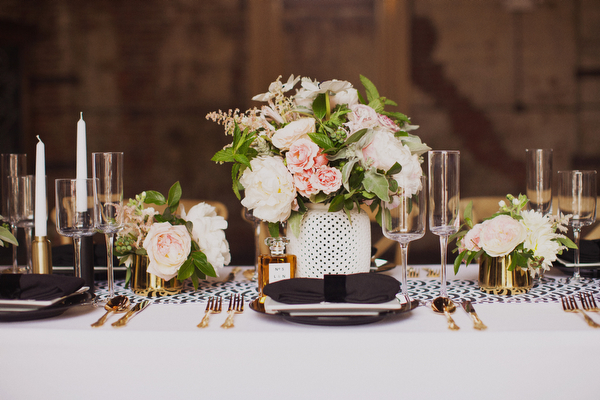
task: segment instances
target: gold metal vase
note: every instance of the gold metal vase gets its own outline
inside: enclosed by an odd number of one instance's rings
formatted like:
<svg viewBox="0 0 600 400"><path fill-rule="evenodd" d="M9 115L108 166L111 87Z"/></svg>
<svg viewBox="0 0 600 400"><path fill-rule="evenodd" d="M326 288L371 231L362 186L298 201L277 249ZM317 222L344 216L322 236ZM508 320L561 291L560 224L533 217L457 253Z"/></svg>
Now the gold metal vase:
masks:
<svg viewBox="0 0 600 400"><path fill-rule="evenodd" d="M528 271L518 266L512 271L507 270L511 263L511 259L510 255L499 257L491 257L486 255L482 255L479 260L479 286L481 290L489 294L502 295L512 295L528 293L533 286L533 279Z"/></svg>
<svg viewBox="0 0 600 400"><path fill-rule="evenodd" d="M177 294L180 293L183 287L183 283L175 278L167 281L157 276L147 272L147 268L149 263L149 259L147 255L135 255L131 266L132 274L131 279L132 291L136 294L148 297L159 297Z"/></svg>

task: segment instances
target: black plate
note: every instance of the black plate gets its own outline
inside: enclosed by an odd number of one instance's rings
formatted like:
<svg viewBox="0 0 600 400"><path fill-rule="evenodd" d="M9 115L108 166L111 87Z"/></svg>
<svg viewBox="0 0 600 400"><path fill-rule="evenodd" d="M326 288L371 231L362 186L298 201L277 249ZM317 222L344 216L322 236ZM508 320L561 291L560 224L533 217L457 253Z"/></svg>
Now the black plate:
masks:
<svg viewBox="0 0 600 400"><path fill-rule="evenodd" d="M64 300L63 302L47 307L29 311L4 311L0 312L0 322L6 322L25 321L49 318L63 314L69 308L82 305L91 301L93 297L88 291L79 295L70 297Z"/></svg>
<svg viewBox="0 0 600 400"><path fill-rule="evenodd" d="M258 299L255 300L249 303L249 307L256 312L275 317L280 317L285 320L288 321L301 324L327 326L344 326L368 324L382 320L389 314L401 314L417 308L419 304L419 300L412 300L410 304L410 308L405 304L398 310L383 311L376 315L370 316L292 316L288 313L266 314L264 309L264 305L258 302Z"/></svg>

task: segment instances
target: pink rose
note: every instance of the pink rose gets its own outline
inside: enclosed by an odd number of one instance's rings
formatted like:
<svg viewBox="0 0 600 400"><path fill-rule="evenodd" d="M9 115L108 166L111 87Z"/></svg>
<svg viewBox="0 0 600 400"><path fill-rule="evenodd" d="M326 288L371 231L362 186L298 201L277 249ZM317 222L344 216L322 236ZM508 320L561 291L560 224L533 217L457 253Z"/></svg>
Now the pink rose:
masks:
<svg viewBox="0 0 600 400"><path fill-rule="evenodd" d="M312 195L317 193L319 190L314 188L310 180L310 179L313 174L313 170L305 170L307 171L302 171L298 173L294 174L294 184L298 193L304 197L308 198Z"/></svg>
<svg viewBox="0 0 600 400"><path fill-rule="evenodd" d="M506 255L513 251L515 247L526 239L527 231L522 223L507 215L499 215L492 219L484 221L481 228L479 246L490 256L497 257Z"/></svg>
<svg viewBox="0 0 600 400"><path fill-rule="evenodd" d="M327 156L321 153L322 149L319 149L319 153L318 154L314 160L314 166L315 168L319 167L323 165L327 165L329 160L328 161Z"/></svg>
<svg viewBox="0 0 600 400"><path fill-rule="evenodd" d="M399 126L395 124L393 120L388 117L384 115L379 114L378 116L378 120L379 124L382 128L388 129L393 132L398 132L396 131L400 130Z"/></svg>
<svg viewBox="0 0 600 400"><path fill-rule="evenodd" d="M466 235L461 239L459 246L459 252L462 252L466 250L478 252L480 249L479 243L480 241L480 235L482 224L476 224L472 229L468 231Z"/></svg>
<svg viewBox="0 0 600 400"><path fill-rule="evenodd" d="M180 267L187 259L191 250L191 238L189 233L184 225L179 225L173 226L167 222L162 223L156 223L152 225L143 243L143 247L146 251L149 257L148 272L153 274L165 280L169 280L176 276Z"/></svg>
<svg viewBox="0 0 600 400"><path fill-rule="evenodd" d="M336 191L341 187L342 183L342 173L338 169L330 167L325 166L321 166L315 170L314 174L311 176L310 181L312 185L315 189L320 190L327 194L332 193Z"/></svg>
<svg viewBox="0 0 600 400"><path fill-rule="evenodd" d="M314 166L315 159L320 149L315 143L308 139L299 139L292 144L286 155L287 167L290 172L295 173L310 169Z"/></svg>
<svg viewBox="0 0 600 400"><path fill-rule="evenodd" d="M366 105L357 104L350 107L351 112L347 114L349 122L346 123L350 131L350 135L362 129L367 128L373 128L379 125L379 114L372 108Z"/></svg>

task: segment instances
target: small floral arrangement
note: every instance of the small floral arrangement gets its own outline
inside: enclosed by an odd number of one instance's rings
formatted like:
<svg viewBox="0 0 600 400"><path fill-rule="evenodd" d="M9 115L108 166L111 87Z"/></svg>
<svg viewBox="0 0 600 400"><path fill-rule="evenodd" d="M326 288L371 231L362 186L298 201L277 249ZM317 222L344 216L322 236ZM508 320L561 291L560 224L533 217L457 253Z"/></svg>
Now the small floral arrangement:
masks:
<svg viewBox="0 0 600 400"><path fill-rule="evenodd" d="M307 202L329 204L329 212L343 210L347 212L364 203L369 204L380 220L379 204L397 194L412 195L420 189L422 154L430 149L417 137L409 133L417 128L405 114L385 110L385 106L398 106L394 101L381 96L371 81L362 75L360 79L366 90L366 101L350 82L334 80L320 82L291 75L286 83L280 81L281 77L271 84L268 92L254 96L253 100L268 103L260 108L253 108L241 114L240 110L208 113L207 118L223 125L227 134L233 136L233 142L215 154L212 160L219 163L232 162L233 189L239 200L241 190L246 190L242 205L253 211L253 216L268 222L272 235L277 236L278 223L286 222L297 233ZM302 85L292 96L286 95L299 81Z"/></svg>
<svg viewBox="0 0 600 400"><path fill-rule="evenodd" d="M506 196L509 202L499 201L499 211L481 223L473 225L471 214L472 203L468 205L465 211L465 222L469 229L457 233L457 249L459 254L454 262L455 274L463 261L468 265L474 260L483 255L492 257L511 256L511 263L509 270L514 270L518 266L529 270L531 276L535 276L539 269L548 270L559 254L567 248L576 248L575 244L563 234L557 232L566 232L569 216L549 216L533 210L524 210L529 198L523 194L516 198L510 194Z"/></svg>
<svg viewBox="0 0 600 400"><path fill-rule="evenodd" d="M215 208L205 203L200 203L192 207L187 214L183 208L180 216L174 213L178 210L182 191L178 181L170 188L167 199L157 191L147 191L137 195L121 208L124 215L124 226L117 236L115 246L115 255L119 258L120 262L128 267L126 281L129 282L131 275L131 265L134 255L148 255L149 261L148 272L166 280L176 277L180 280L191 278L196 289L198 288L198 280L207 276L216 277L217 271L230 262L229 246L224 231L227 227L227 221L216 213ZM164 212L160 214L151 207L144 208L144 204L166 205Z"/></svg>

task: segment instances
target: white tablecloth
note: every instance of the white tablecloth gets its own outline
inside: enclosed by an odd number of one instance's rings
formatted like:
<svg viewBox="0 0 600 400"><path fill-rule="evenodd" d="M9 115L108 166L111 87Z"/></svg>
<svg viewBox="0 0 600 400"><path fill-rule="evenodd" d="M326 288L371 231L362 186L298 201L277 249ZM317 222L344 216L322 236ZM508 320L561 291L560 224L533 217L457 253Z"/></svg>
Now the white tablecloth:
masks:
<svg viewBox="0 0 600 400"><path fill-rule="evenodd" d="M103 310L85 307L71 309L61 316L45 320L0 324L0 399L183 398L222 399L411 399L506 399L600 399L596 378L600 359L600 329L589 328L580 315L565 313L557 303L477 303L475 309L488 327L487 331L475 331L467 315L459 309L453 316L461 330L447 330L445 318L424 307L368 325L343 327L306 326L283 321L277 317L259 314L249 309L235 317L235 329L225 330L219 327L226 317L224 313L212 316L210 326L204 330L195 327L204 314L205 304L155 304L133 319L126 328L114 329L109 324L94 330L89 326L102 315ZM477 265L463 269L458 278L476 279ZM591 316L600 323L600 313ZM449 266L449 279L455 279Z"/></svg>

